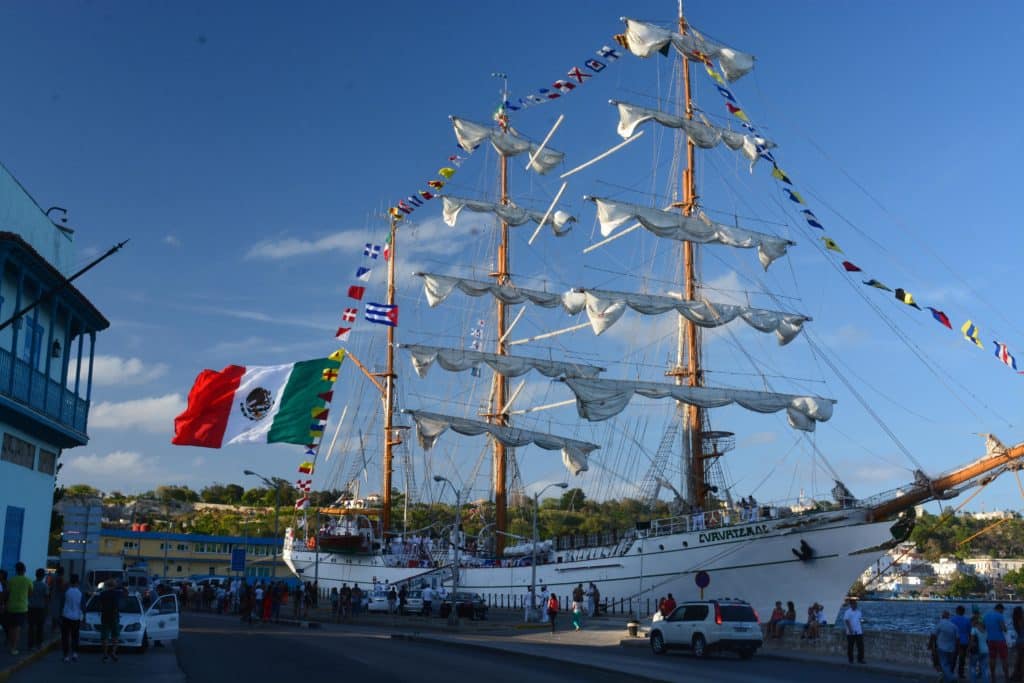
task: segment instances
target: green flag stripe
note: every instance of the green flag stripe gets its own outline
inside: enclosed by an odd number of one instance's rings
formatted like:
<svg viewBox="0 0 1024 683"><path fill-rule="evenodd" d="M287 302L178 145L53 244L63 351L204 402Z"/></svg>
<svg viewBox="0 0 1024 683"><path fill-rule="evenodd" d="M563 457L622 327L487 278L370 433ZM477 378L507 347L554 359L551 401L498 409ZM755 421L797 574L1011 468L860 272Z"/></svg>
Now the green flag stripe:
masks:
<svg viewBox="0 0 1024 683"><path fill-rule="evenodd" d="M333 383L323 379L323 370L328 369L338 370L340 363L336 361L323 358L295 363L284 389L279 410L267 435L267 441L301 444L310 443L310 427L313 422L311 412L314 407L323 407L323 401L317 394L330 390Z"/></svg>

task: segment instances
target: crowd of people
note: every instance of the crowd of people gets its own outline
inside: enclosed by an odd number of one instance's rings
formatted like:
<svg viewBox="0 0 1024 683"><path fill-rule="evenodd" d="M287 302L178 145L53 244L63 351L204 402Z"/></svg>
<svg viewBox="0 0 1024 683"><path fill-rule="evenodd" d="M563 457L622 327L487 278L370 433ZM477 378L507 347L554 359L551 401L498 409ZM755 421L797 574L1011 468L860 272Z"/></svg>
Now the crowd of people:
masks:
<svg viewBox="0 0 1024 683"><path fill-rule="evenodd" d="M1020 606L1014 607L1009 625L1004 616L1005 607L1001 602L983 614L978 606L973 606L969 618L963 605L957 606L952 616L948 610L943 611L929 642L935 668L941 672L941 681L954 681L965 678L965 669L971 682L996 683L1000 670L1004 681L1024 681L1024 644L1020 641L1024 633L1024 609Z"/></svg>
<svg viewBox="0 0 1024 683"><path fill-rule="evenodd" d="M63 568L51 574L40 568L35 571L33 580L26 575L27 567L19 561L15 566L15 575L10 577L5 570L0 570L0 626L3 630L5 646L12 655L18 655L23 629L27 636L27 650L34 651L44 644L44 635L54 635L61 632L65 642L65 656L70 658L72 651L77 659L77 628L74 628L74 650L71 649L71 627L64 623L70 620L75 626L81 620L82 594L78 586L78 577L74 574L70 583L65 581Z"/></svg>

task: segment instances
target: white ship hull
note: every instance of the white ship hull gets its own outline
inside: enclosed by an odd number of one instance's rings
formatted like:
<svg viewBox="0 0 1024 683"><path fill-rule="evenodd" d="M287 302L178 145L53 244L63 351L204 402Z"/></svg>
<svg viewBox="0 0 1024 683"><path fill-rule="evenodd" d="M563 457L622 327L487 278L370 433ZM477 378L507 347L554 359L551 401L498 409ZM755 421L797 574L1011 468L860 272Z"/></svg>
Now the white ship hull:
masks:
<svg viewBox="0 0 1024 683"><path fill-rule="evenodd" d="M700 597L694 578L698 572L705 571L711 580L704 596L745 598L765 620L777 600L795 602L802 622L806 608L815 601L825 606L825 614L835 617L852 583L893 544L892 521L868 523L863 509L848 509L696 531L648 535L619 546L554 552L552 563L537 565L537 582L558 595L568 595L578 583L596 582L603 600L631 600L639 610L671 592L678 601ZM296 542L293 548L287 538L283 558L292 571L305 581L317 577L320 588L340 587L342 583L368 585L374 580L396 583L436 573L437 569L388 566L385 556L318 555ZM526 593L533 573L530 566L509 567L462 567L459 588L492 598L519 601ZM814 551L812 559L802 560L793 551L801 549L801 540Z"/></svg>

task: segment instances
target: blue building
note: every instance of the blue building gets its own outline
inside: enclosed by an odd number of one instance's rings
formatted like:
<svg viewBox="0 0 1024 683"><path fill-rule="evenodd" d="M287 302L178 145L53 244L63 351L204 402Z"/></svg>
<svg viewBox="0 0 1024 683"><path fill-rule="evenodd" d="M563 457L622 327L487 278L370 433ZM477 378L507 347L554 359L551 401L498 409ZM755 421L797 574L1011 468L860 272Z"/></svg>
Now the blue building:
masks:
<svg viewBox="0 0 1024 683"><path fill-rule="evenodd" d="M88 443L87 425L91 394L93 360L97 333L109 327L109 322L81 292L65 282L74 261L73 230L54 224L6 168L0 165L0 325L29 304L39 302L38 306L0 331L0 530L0 567L11 571L16 561L23 561L31 571L46 564L54 482L63 450Z"/></svg>

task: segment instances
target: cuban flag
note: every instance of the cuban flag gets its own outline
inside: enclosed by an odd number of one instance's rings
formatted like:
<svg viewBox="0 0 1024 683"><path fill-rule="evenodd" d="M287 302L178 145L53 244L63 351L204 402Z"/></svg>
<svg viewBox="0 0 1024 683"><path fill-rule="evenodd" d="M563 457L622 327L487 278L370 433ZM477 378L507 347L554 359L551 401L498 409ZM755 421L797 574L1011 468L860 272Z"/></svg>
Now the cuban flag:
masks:
<svg viewBox="0 0 1024 683"><path fill-rule="evenodd" d="M381 252L381 246L376 244L366 243L364 250L364 256L369 257L372 259L376 260L379 256Z"/></svg>
<svg viewBox="0 0 1024 683"><path fill-rule="evenodd" d="M398 306L367 302L365 306L365 319L370 322L387 325L393 327L397 327L398 323Z"/></svg>
<svg viewBox="0 0 1024 683"><path fill-rule="evenodd" d="M995 355L1001 362L1015 370L1017 370L1016 358L1009 352L1007 347L1005 344L997 342L993 342L995 349Z"/></svg>

